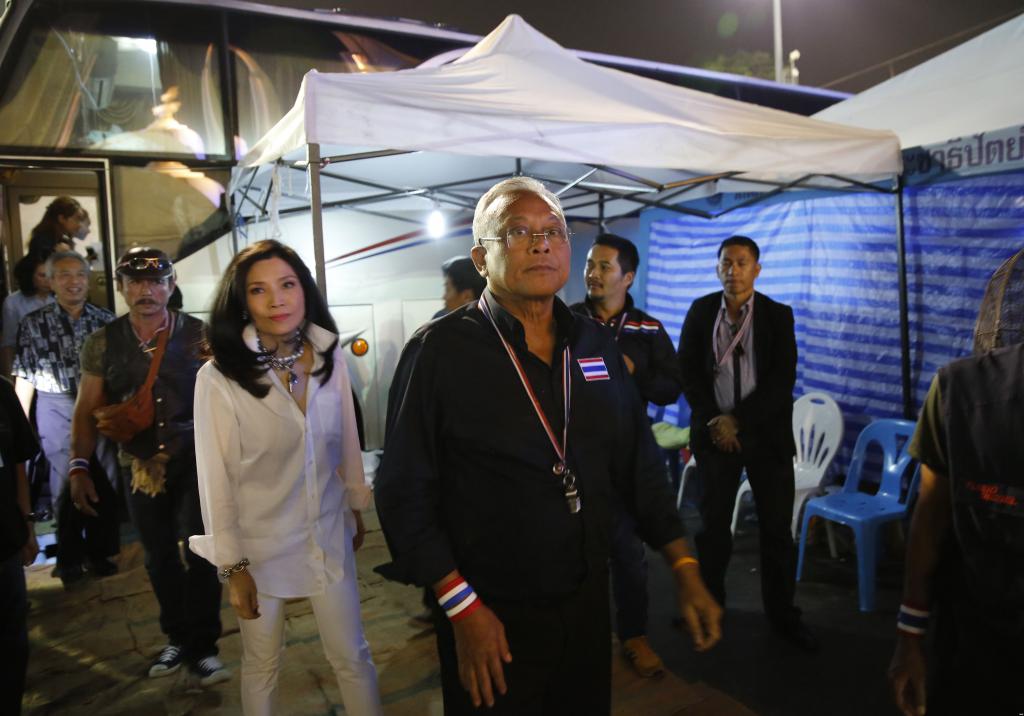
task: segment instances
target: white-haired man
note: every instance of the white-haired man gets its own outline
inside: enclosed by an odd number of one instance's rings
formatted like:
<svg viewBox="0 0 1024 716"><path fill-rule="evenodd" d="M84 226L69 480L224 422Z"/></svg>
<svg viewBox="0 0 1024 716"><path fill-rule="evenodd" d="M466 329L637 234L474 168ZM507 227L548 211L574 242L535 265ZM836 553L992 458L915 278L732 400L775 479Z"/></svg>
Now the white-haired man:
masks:
<svg viewBox="0 0 1024 716"><path fill-rule="evenodd" d="M46 276L56 295L56 301L25 316L19 325L13 371L16 378L16 390L27 416L33 395L37 395L36 420L41 445L50 465L50 490L57 521L57 571L67 589L85 577L85 569L99 577L115 574L118 567L108 559L119 552L119 526L115 495L112 484L116 484L116 460L111 446L104 441L96 445L103 464L97 463L97 488L108 498L96 516L85 516L73 509L67 494L72 415L81 380L79 357L86 339L91 333L114 321L114 313L88 302L89 267L84 257L72 251L59 251L50 255L45 264ZM91 451L85 461L94 459Z"/></svg>
<svg viewBox="0 0 1024 716"><path fill-rule="evenodd" d="M637 519L639 533L654 547L661 549L676 575L682 612L699 651L718 641L721 611L706 590L684 537L640 399L611 333L590 320L574 316L554 294L566 283L570 266L569 234L558 199L537 181L519 177L496 184L477 202L472 259L488 286L481 298L418 330L404 350L392 390L387 447L376 487L378 510L394 562L381 569L388 577L433 588L438 600L437 634L446 715L470 713L483 703L499 714L544 713L607 714L610 710L610 634L607 573L611 503L619 499Z"/></svg>

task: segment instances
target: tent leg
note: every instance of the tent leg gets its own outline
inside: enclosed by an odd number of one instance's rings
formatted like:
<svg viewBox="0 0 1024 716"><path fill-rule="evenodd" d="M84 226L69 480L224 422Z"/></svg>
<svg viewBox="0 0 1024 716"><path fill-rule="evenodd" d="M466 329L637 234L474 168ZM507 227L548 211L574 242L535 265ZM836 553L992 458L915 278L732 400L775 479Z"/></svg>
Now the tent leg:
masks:
<svg viewBox="0 0 1024 716"><path fill-rule="evenodd" d="M903 199L903 179L901 175L897 180L896 197L897 244L898 260L900 333L901 355L901 375L903 408L904 418L913 420L916 416L911 381L911 363L910 350L908 292L904 214Z"/></svg>
<svg viewBox="0 0 1024 716"><path fill-rule="evenodd" d="M312 224L316 281L319 289L326 301L326 276L321 195L320 158L320 149L319 144L311 143L307 145L307 157L310 174Z"/></svg>

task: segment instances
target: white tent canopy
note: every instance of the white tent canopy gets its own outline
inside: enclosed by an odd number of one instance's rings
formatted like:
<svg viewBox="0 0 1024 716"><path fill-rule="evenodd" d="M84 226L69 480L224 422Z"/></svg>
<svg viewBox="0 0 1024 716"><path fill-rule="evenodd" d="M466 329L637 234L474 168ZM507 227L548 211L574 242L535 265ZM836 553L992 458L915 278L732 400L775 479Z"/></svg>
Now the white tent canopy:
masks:
<svg viewBox="0 0 1024 716"><path fill-rule="evenodd" d="M869 129L890 129L897 133L904 148L933 144L983 131L1000 129L1024 122L1024 93L1021 88L1024 77L1024 15L1021 15L949 51L853 97L817 113L816 118Z"/></svg>
<svg viewBox="0 0 1024 716"><path fill-rule="evenodd" d="M740 171L744 176L780 179L818 173L872 181L900 172L899 142L891 132L841 126L682 88L587 63L538 32L514 14L457 61L447 65L373 74L307 74L293 109L243 158L242 167L274 162L310 144L320 144L324 155L339 147L426 151L475 156L499 156L590 165L684 170L697 176Z"/></svg>

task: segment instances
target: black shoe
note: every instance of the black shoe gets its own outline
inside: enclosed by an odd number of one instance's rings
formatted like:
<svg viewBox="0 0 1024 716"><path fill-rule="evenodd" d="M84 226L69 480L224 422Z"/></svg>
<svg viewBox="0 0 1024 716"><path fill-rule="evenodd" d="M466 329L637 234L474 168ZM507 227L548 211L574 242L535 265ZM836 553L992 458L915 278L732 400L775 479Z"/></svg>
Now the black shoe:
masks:
<svg viewBox="0 0 1024 716"><path fill-rule="evenodd" d="M89 561L88 566L88 571L97 577L101 578L111 576L117 574L119 569L116 563L108 559L101 559L94 561Z"/></svg>
<svg viewBox="0 0 1024 716"><path fill-rule="evenodd" d="M64 589L69 591L77 588L83 585L86 576L86 572L81 565L63 565L60 569L60 578L63 584Z"/></svg>
<svg viewBox="0 0 1024 716"><path fill-rule="evenodd" d="M818 640L805 624L801 621L795 621L785 625L774 625L774 629L779 636L805 652L812 653L819 651L820 645Z"/></svg>

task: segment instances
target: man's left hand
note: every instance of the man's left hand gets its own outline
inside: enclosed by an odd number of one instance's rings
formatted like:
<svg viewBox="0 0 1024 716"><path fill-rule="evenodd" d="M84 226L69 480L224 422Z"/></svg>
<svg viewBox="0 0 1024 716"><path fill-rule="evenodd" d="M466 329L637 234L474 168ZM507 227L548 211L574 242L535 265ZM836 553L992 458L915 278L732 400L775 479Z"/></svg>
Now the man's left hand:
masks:
<svg viewBox="0 0 1024 716"><path fill-rule="evenodd" d="M721 639L721 620L723 611L706 588L696 565L689 565L676 571L679 606L683 621L694 642L695 648L698 652L708 651Z"/></svg>

